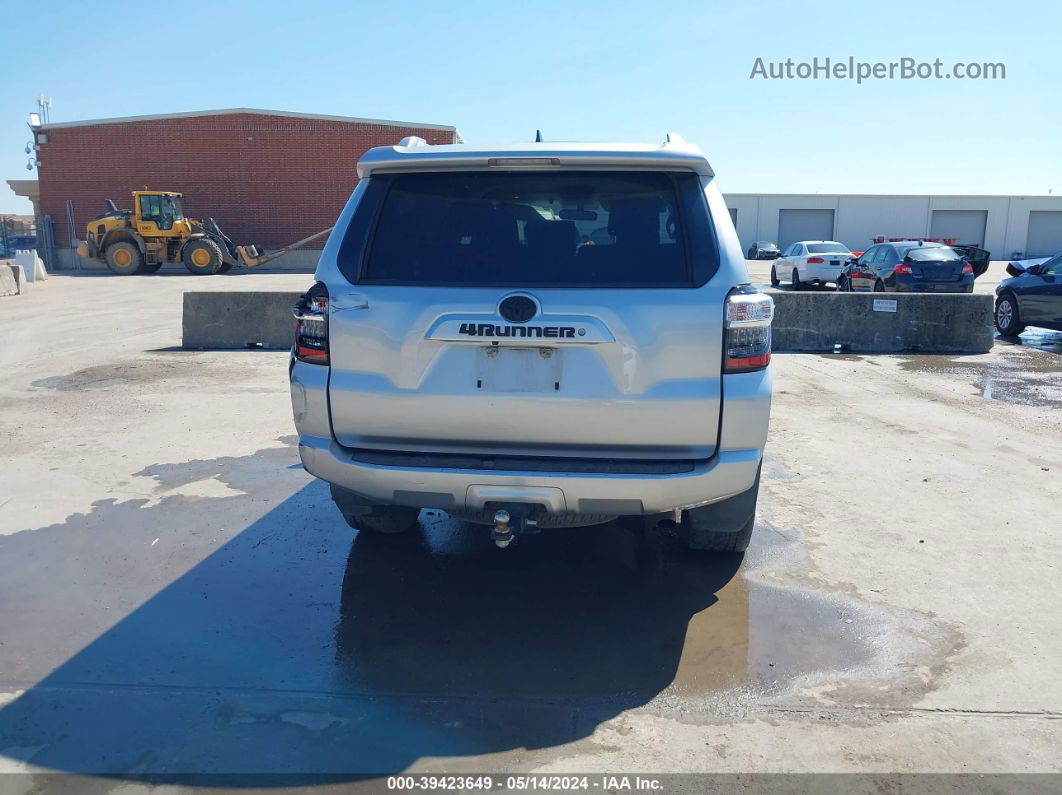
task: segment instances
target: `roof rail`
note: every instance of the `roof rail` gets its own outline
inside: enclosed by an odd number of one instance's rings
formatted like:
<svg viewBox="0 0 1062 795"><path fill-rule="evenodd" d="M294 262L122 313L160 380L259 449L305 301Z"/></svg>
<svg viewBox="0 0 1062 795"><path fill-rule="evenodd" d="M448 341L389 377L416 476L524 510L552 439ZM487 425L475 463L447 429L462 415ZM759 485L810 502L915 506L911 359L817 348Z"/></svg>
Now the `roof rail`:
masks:
<svg viewBox="0 0 1062 795"><path fill-rule="evenodd" d="M671 144L684 145L686 142L682 135L676 132L672 131L666 134L664 145Z"/></svg>
<svg viewBox="0 0 1062 795"><path fill-rule="evenodd" d="M398 146L405 147L411 147L428 146L428 143L422 138L418 136L406 136L399 141Z"/></svg>

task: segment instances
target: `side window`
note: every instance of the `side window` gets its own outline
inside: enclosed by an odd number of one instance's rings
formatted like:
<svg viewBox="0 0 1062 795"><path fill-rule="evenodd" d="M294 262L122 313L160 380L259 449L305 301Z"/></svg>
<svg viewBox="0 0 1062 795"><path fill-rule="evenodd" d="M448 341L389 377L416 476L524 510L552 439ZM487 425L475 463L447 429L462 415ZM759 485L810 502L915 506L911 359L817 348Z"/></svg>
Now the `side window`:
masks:
<svg viewBox="0 0 1062 795"><path fill-rule="evenodd" d="M140 196L140 204L141 216L143 220L153 221L158 222L161 213L160 208L160 196Z"/></svg>
<svg viewBox="0 0 1062 795"><path fill-rule="evenodd" d="M891 250L888 246L881 246L876 250L872 263L876 265L883 264L889 261Z"/></svg>
<svg viewBox="0 0 1062 795"><path fill-rule="evenodd" d="M1062 254L1044 263L1044 269L1043 273L1054 275L1062 275Z"/></svg>
<svg viewBox="0 0 1062 795"><path fill-rule="evenodd" d="M865 251L861 257L859 257L858 262L861 264L870 264L877 252L878 248L875 246Z"/></svg>
<svg viewBox="0 0 1062 795"><path fill-rule="evenodd" d="M160 229L165 230L172 229L175 218L174 202L172 197L166 196L161 197L156 197L160 200L159 205L159 216L158 225Z"/></svg>

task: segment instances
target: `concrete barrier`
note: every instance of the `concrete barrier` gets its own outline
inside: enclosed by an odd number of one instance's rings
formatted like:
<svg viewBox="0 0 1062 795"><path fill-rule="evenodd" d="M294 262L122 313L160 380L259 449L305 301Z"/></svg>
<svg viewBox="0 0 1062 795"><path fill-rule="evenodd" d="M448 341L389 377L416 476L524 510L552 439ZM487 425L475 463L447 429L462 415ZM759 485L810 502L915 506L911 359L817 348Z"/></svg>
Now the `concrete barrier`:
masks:
<svg viewBox="0 0 1062 795"><path fill-rule="evenodd" d="M0 260L0 296L18 295L21 291L21 281L19 277L19 272L13 262L9 260Z"/></svg>
<svg viewBox="0 0 1062 795"><path fill-rule="evenodd" d="M780 352L831 352L838 345L855 353L984 353L993 346L993 296L986 295L795 292L775 291L776 312L773 327L773 350ZM294 326L291 309L302 293L296 292L188 292L184 293L183 344L186 349L239 349L251 346L285 350L292 345Z"/></svg>
<svg viewBox="0 0 1062 795"><path fill-rule="evenodd" d="M774 351L813 352L833 351L837 345L856 353L984 353L993 346L993 296L980 294L924 294L801 292L771 291L776 304L772 335Z"/></svg>
<svg viewBox="0 0 1062 795"><path fill-rule="evenodd" d="M295 322L291 311L302 292L280 292L218 291L214 292L185 292L183 298L183 347L190 349L239 349L258 346L269 349L289 349L293 343Z"/></svg>

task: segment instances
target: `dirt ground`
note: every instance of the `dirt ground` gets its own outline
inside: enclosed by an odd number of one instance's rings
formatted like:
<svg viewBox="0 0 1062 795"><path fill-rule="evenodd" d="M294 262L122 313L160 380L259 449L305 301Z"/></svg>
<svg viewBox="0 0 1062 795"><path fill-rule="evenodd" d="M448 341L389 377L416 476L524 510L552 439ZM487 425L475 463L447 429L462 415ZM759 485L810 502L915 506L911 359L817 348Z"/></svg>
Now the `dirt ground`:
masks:
<svg viewBox="0 0 1062 795"><path fill-rule="evenodd" d="M776 355L774 408L755 539L747 555L708 558L683 551L669 536L642 537L623 522L588 530L545 533L497 551L483 530L428 511L410 538L368 538L351 531L298 461L286 382L286 353L258 351L190 352L179 350L181 293L188 289L296 289L311 282L306 274L260 274L233 278L57 276L0 306L0 771L107 773L83 786L103 792L139 775L186 773L387 773L415 771L1062 773L1062 613L1058 610L1062 539L1062 334L1033 331L980 357Z"/></svg>

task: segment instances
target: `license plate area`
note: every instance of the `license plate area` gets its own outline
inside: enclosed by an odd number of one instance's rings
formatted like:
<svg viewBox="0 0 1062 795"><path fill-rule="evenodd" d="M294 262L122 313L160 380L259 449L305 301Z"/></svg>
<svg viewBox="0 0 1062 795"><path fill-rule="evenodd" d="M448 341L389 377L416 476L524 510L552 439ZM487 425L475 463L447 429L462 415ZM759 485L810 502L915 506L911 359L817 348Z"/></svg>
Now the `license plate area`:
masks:
<svg viewBox="0 0 1062 795"><path fill-rule="evenodd" d="M553 348L491 346L478 348L476 363L476 389L480 391L510 393L555 392L560 390L563 361L563 351Z"/></svg>

